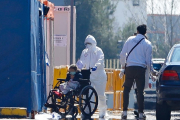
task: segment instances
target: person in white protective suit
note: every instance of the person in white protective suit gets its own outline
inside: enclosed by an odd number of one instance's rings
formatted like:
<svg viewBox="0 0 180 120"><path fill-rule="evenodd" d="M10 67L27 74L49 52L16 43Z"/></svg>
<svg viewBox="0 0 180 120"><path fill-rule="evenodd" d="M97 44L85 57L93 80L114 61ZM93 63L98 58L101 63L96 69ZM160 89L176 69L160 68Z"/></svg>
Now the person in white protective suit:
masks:
<svg viewBox="0 0 180 120"><path fill-rule="evenodd" d="M92 69L91 72L90 78L91 84L95 89L98 95L98 107L100 111L99 113L99 117L102 118L105 116L107 107L106 102L105 91L107 79L107 77L106 73L104 69L104 54L101 48L97 47L97 43L95 39L92 35L88 35L86 38L84 43L86 47L82 52L80 59L77 63L78 68L80 69L84 68L88 69Z"/></svg>

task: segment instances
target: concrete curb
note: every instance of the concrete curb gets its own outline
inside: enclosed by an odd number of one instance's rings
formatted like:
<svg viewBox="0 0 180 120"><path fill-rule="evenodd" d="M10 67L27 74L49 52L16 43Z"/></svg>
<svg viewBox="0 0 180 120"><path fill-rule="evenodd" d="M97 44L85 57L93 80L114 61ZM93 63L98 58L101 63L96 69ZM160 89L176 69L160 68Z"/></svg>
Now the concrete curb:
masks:
<svg viewBox="0 0 180 120"><path fill-rule="evenodd" d="M26 108L12 107L0 107L0 118L27 118L27 109Z"/></svg>

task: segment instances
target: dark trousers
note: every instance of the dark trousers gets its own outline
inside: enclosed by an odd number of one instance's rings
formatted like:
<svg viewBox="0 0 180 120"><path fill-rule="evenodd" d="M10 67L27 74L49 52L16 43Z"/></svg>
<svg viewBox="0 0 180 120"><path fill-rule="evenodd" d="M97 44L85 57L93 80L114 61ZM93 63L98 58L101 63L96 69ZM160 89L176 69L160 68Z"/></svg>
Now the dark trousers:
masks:
<svg viewBox="0 0 180 120"><path fill-rule="evenodd" d="M126 76L124 86L123 103L124 101L123 106L123 111L127 111L129 103L129 94L133 84L134 84L135 81L136 84L138 93L137 91L137 95L138 109L139 114L140 113L143 113L144 107L144 96L143 92L144 94L145 78L145 71L146 69L142 67L136 66L129 66L131 67L127 67L125 73L126 71Z"/></svg>

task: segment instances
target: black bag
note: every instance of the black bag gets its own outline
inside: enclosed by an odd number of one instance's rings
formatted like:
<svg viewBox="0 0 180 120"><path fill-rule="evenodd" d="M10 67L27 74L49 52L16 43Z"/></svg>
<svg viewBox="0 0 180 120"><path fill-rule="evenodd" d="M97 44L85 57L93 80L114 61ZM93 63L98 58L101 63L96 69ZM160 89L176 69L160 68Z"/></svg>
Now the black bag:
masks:
<svg viewBox="0 0 180 120"><path fill-rule="evenodd" d="M131 49L126 58L126 59L126 63L128 58L130 54L134 49L144 38L143 38ZM127 63L126 64L125 62L125 69L124 73L125 75L126 67Z"/></svg>

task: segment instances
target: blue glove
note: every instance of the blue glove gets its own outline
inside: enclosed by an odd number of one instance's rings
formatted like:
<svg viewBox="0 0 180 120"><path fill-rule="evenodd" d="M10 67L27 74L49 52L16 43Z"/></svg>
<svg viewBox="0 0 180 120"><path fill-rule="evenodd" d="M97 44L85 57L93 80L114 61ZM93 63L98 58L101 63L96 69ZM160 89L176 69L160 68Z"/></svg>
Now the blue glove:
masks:
<svg viewBox="0 0 180 120"><path fill-rule="evenodd" d="M96 65L95 67L92 68L92 71L96 71L97 69Z"/></svg>

